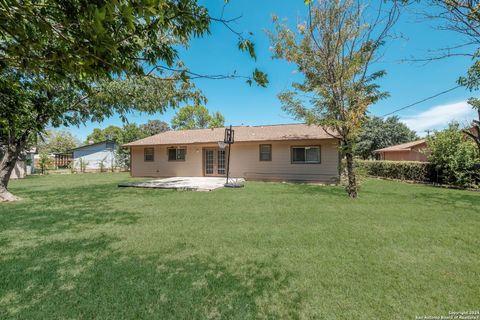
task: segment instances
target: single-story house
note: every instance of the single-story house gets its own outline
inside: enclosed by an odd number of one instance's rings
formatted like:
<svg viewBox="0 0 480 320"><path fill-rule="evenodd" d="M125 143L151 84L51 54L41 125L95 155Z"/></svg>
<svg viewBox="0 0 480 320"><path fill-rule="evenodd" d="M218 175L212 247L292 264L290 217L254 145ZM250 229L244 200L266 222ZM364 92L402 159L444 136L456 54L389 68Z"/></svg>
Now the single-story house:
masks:
<svg viewBox="0 0 480 320"><path fill-rule="evenodd" d="M378 155L380 160L403 161L419 161L426 162L428 155L428 150L426 142L426 139L423 139L415 141L406 143L392 146L376 150L375 151Z"/></svg>
<svg viewBox="0 0 480 320"><path fill-rule="evenodd" d="M243 126L233 127L235 142L231 145L230 176L255 180L336 182L339 178L339 140L328 133L321 127L302 124L287 124L285 125ZM228 146L224 149L219 147L219 142L224 140L224 128L169 131L123 145L131 150L130 172L132 177L221 176L226 176Z"/></svg>
<svg viewBox="0 0 480 320"><path fill-rule="evenodd" d="M75 148L71 150L73 159L72 160L76 169L80 169L80 165L83 161L86 171L99 171L101 168L103 162L103 168L107 169L111 168L115 161L115 153L117 146L114 141L106 140L108 141L104 141L96 143L92 143L82 146Z"/></svg>

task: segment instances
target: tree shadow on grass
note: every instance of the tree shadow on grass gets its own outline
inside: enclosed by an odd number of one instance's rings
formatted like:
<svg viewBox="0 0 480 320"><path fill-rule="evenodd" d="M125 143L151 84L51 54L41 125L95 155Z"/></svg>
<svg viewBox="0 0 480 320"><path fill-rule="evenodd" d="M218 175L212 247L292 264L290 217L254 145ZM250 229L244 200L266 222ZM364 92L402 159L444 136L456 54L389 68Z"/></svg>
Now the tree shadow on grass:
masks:
<svg viewBox="0 0 480 320"><path fill-rule="evenodd" d="M112 199L112 190L103 186L87 186L62 190L54 189L37 194L31 191L25 193L32 196L27 200L0 206L0 225L2 231L13 230L35 231L42 235L48 235L68 231L79 231L84 230L90 226L94 227L103 224L110 223L124 225L133 224L137 222L139 218L139 213L134 211L119 210L111 205L115 203Z"/></svg>
<svg viewBox="0 0 480 320"><path fill-rule="evenodd" d="M427 185L407 185L411 187L411 192L407 192L403 191L398 193L395 192L395 188L384 188L386 189L372 191L368 190L361 190L361 193L375 197L379 199L385 199L385 201L411 201L436 204L446 208L454 208L458 206L465 207L480 207L480 193L462 190L448 189Z"/></svg>
<svg viewBox="0 0 480 320"><path fill-rule="evenodd" d="M448 190L451 191L447 193L443 192L442 193L428 192L415 192L415 197L419 199L424 199L426 202L431 203L433 202L442 206L448 206L453 208L458 207L463 207L480 208L480 193L476 193L472 192L470 195L467 191L453 190Z"/></svg>
<svg viewBox="0 0 480 320"><path fill-rule="evenodd" d="M323 196L340 197L345 198L347 194L346 193L344 187L340 185L320 185L304 183L298 183L290 182L282 185L284 187L281 191L282 194L311 195Z"/></svg>
<svg viewBox="0 0 480 320"><path fill-rule="evenodd" d="M279 271L273 263L258 263L250 262L238 268L245 272L234 273L220 262L208 257L190 256L171 260L157 255L142 257L112 251L109 246L115 239L104 236L99 238L49 242L35 248L10 253L0 259L0 318L43 319L47 318L124 319L213 319L226 318L231 319L276 318L281 317L298 318L298 310L301 302L299 296L288 291L289 275ZM281 300L282 308L269 308L267 301L279 306Z"/></svg>

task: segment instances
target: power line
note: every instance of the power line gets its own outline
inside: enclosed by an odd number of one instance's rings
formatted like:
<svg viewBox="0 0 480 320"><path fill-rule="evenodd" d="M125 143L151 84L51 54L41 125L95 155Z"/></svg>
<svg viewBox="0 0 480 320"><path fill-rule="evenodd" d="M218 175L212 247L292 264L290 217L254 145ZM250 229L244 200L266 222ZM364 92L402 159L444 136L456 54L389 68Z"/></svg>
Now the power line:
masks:
<svg viewBox="0 0 480 320"><path fill-rule="evenodd" d="M436 94L410 104L401 108L400 108L388 113L381 116L382 118L393 114L406 109L414 106L421 103L437 97L441 95L445 94L454 90L460 87L461 87L461 85L457 85L457 86L451 88Z"/></svg>

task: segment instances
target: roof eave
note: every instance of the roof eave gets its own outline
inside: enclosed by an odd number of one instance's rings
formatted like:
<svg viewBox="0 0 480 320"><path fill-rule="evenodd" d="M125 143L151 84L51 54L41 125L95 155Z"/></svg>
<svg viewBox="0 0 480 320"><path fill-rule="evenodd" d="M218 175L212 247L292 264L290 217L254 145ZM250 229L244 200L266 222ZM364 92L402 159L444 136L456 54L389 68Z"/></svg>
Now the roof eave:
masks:
<svg viewBox="0 0 480 320"><path fill-rule="evenodd" d="M216 139L215 141L195 142L190 142L186 143L184 142L164 143L160 143L138 144L134 144L130 143L122 145L122 147L139 147L143 146L147 147L152 146L158 146L181 145L187 145L210 144L215 144L219 142ZM337 137L310 138L300 137L299 138L283 139L263 139L243 141L237 141L234 143L249 143L268 142L272 141L273 142L290 141L313 140L338 140L341 138Z"/></svg>

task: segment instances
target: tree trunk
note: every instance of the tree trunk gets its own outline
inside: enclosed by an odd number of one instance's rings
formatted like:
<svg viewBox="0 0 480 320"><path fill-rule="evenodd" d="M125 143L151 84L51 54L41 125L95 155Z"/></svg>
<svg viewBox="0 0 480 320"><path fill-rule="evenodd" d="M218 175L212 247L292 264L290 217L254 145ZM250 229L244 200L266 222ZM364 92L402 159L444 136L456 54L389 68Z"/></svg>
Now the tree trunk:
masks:
<svg viewBox="0 0 480 320"><path fill-rule="evenodd" d="M352 150L351 149L347 147L345 152L347 173L348 183L346 190L349 196L353 199L357 198L358 196L358 189L355 172L354 165L354 158Z"/></svg>
<svg viewBox="0 0 480 320"><path fill-rule="evenodd" d="M0 160L0 202L10 201L14 201L19 200L19 198L10 193L7 188L11 173L14 169L17 160L21 150L21 144L17 144L13 146L4 146L1 153L2 157Z"/></svg>

